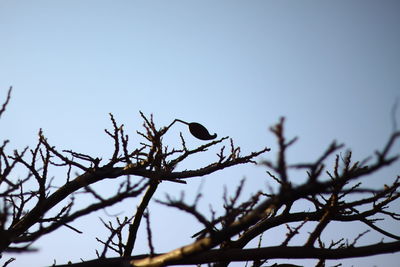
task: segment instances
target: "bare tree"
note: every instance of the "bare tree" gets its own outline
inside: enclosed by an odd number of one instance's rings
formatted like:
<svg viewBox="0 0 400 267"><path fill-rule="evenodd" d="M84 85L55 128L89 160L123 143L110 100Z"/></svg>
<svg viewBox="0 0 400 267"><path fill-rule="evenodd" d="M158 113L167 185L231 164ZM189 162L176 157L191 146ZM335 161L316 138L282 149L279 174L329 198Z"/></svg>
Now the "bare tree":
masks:
<svg viewBox="0 0 400 267"><path fill-rule="evenodd" d="M130 148L123 126L118 124L111 114L112 130L104 130L114 143L114 150L109 160L69 150L60 151L50 144L41 130L36 148L17 151L8 156L5 151L8 140L0 147L0 248L1 252L25 252L33 249L32 244L41 237L63 227L81 232L70 224L76 219L113 205L125 199L142 197L135 214L130 218L117 218L115 223L103 221L110 234L106 239L98 239L103 249L97 251L98 258L67 266L155 266L212 264L216 266L226 266L235 261L251 262L252 266L260 266L272 259L289 259L289 263L272 266L292 266L290 259L316 259L316 266L324 266L326 260L368 256L400 251L400 237L378 225L379 215L386 220L400 221L400 215L393 208L393 204L399 197L399 176L393 179L393 183L379 188L363 187L363 179L390 165L398 159L399 155L392 155L391 151L400 136L400 132L395 131L381 151L376 152L373 160L363 161L353 161L351 151L342 156L339 152L344 146L333 142L314 162L289 164L286 158L287 151L297 138L287 140L284 134L284 118L270 129L276 137L278 145L277 160L260 162L267 170L268 177L278 185L278 190L261 188L244 201L239 201L244 185L242 181L233 195L222 194L224 213L217 216L215 212L204 214L197 207L202 194L197 195L193 204L188 204L183 197L178 199L168 196L163 200L155 200L161 205L184 212L195 218L204 229L193 235L193 242L168 252L159 253L154 250L148 206L158 188L159 182L185 183L187 178L204 176L240 164L255 163L255 158L271 149L265 148L244 156L227 136L216 140L216 134L212 135L199 123L189 123L176 119L169 126L157 128L152 118L142 114L144 131L137 133L145 140L138 148ZM357 247L357 242L368 232L361 232L353 241L344 236L338 240L324 241L322 237L328 225L336 222L358 222L390 240ZM170 148L163 143L163 137L175 122L185 123L194 137L208 142L196 148L188 148L182 133L179 147ZM176 171L177 164L183 162L193 155L204 152L214 146L221 146L214 162L191 170ZM119 179L119 187L114 194L105 198L91 186L106 179ZM136 256L135 247L139 226L145 223L150 254ZM278 246L263 246L262 238L267 238L267 231L283 225L287 229ZM292 184L291 169L305 175L305 182L296 185ZM83 206L77 201L79 193L89 195L95 200L89 206ZM65 177L50 178L50 167L65 168ZM29 172L24 179L15 179L14 172L20 165ZM300 212L293 208L297 202L308 203L308 208ZM301 236L302 245L293 245L293 238ZM258 245L252 248L245 248L251 241L259 240ZM0 113L4 112L10 97L11 89ZM326 167L333 156L332 169ZM308 232L303 230L309 225L313 229Z"/></svg>

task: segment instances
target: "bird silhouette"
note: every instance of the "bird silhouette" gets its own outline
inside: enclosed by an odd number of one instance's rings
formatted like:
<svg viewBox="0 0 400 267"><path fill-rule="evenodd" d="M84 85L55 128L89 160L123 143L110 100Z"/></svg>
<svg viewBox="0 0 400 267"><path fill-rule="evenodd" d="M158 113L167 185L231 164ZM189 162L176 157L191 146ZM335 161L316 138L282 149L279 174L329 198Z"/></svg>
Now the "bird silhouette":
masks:
<svg viewBox="0 0 400 267"><path fill-rule="evenodd" d="M198 123L194 122L189 123L178 119L175 120L178 121L187 125L188 125L190 133L195 137L201 140L211 140L216 138L217 136L217 134L215 132L212 136L209 132L204 126Z"/></svg>

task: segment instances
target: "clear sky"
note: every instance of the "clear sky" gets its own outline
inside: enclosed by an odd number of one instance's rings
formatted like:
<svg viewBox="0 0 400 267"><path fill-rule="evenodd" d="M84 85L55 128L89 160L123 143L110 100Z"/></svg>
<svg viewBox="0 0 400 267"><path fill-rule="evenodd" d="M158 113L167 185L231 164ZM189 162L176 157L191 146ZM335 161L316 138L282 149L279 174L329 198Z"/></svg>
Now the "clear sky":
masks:
<svg viewBox="0 0 400 267"><path fill-rule="evenodd" d="M0 0L0 96L3 100L10 85L14 87L13 96L7 112L1 119L0 139L11 139L10 150L35 144L38 129L42 128L51 143L61 149L71 149L105 158L110 155L112 144L102 130L110 125L107 114L111 111L133 136L141 124L139 109L146 114L153 113L159 127L169 124L175 118L200 122L221 136L230 135L244 153L270 146L275 147L274 141L267 129L282 116L287 117L287 135L301 137L289 157L293 162L311 160L317 157L334 138L354 150L355 157L362 159L383 145L392 130L391 109L400 94L400 1L227 1L144 1L64 0L54 1ZM94 249L100 248L93 237L106 237L97 218L74 222L89 234L81 236L65 229L36 243L41 252L20 257L12 266L36 266L53 264L53 258L59 263L95 257ZM233 189L242 176L248 178L247 192L254 192L267 184L263 168L251 166L235 168L204 178L205 205L222 195L224 184ZM156 251L166 251L191 240L177 235L189 236L198 226L190 226L194 221L178 214L175 220L165 220L171 212L154 204L153 222L155 230L175 229L157 235ZM399 254L345 261L347 265L370 266L398 266ZM166 185L161 189L177 195L180 190L195 192L200 182L196 180L183 187ZM378 184L389 183L400 169L398 164L371 182ZM189 161L187 166L200 167L214 159L213 151L201 160ZM366 229L353 228L349 233L350 240ZM130 214L134 211L132 203L119 208ZM201 144L186 133L191 146ZM186 130L181 126L177 126L175 134ZM171 147L178 140L171 135ZM270 158L276 155L272 152L264 158ZM144 244L140 252L148 252Z"/></svg>

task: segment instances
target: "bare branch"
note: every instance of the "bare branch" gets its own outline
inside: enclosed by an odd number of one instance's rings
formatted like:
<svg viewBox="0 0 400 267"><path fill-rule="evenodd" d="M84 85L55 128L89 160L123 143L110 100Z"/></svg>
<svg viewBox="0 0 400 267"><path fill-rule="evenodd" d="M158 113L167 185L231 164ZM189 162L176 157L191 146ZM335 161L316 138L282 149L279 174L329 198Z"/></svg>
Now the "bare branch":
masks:
<svg viewBox="0 0 400 267"><path fill-rule="evenodd" d="M399 251L400 241L388 243L379 243L367 246L332 249L297 246L289 247L285 247L285 253L282 253L282 246L248 249L235 249L211 250L192 257L183 257L167 263L173 265L205 264L217 261L228 261L232 262L237 261L261 260L266 258L271 259L331 259L342 259L360 257L382 254L391 253ZM119 258L103 259L68 265L58 265L55 267L83 267L106 266L112 267L129 266L167 266L166 262L158 264L148 262L148 264L142 264L144 258L148 258L148 255L139 255L128 259ZM158 257L163 254L155 254L154 257ZM286 265L290 267L295 265Z"/></svg>
<svg viewBox="0 0 400 267"><path fill-rule="evenodd" d="M140 204L137 209L133 222L129 225L129 231L128 238L126 243L126 247L124 252L124 256L127 257L131 256L135 244L138 228L139 230L140 223L146 209L150 201L158 186L158 182L156 181L149 184L147 190L144 195Z"/></svg>
<svg viewBox="0 0 400 267"><path fill-rule="evenodd" d="M11 98L12 86L10 86L8 91L6 99L2 106L0 110L0 119L2 115L5 111L7 106L8 105Z"/></svg>

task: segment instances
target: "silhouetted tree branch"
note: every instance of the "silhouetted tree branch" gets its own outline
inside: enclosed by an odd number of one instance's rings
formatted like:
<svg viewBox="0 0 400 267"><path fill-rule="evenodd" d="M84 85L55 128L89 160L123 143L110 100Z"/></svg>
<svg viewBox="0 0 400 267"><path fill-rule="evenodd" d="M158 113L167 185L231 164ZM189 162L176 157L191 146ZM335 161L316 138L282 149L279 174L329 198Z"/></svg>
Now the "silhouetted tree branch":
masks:
<svg viewBox="0 0 400 267"><path fill-rule="evenodd" d="M343 239L326 248L320 238L327 225L334 221L360 221L372 225L374 230L391 237L397 237L374 225L371 216L379 214L386 214L398 221L399 214L387 211L388 205L400 197L398 177L391 186L385 186L383 190L374 190L361 187L360 179L392 163L398 159L398 155L389 156L389 150L400 135L397 131L390 137L388 142L381 152L377 152L376 161L368 166L364 166L357 162L352 162L352 154L348 153L342 160L337 155L334 163L333 172L326 171L327 179L322 178L325 159L343 146L332 143L324 153L313 163L292 165L295 168L306 169L307 181L299 186L293 186L289 181L287 173L289 168L285 161L286 156L285 151L296 139L286 142L283 133L283 120L271 130L277 137L280 150L276 162L265 161L265 165L270 168L269 175L280 184L279 193L266 195L262 201L249 211L245 209L240 213L240 217L231 213L224 216L228 221L224 225L220 219L210 223L214 227L206 226L209 234L188 245L184 246L173 251L156 256L129 262L134 266L165 266L184 262L189 263L185 259L193 259L212 251L213 259L209 261L225 266L234 260L254 260L280 258L285 254L285 258L312 258L319 259L319 266L327 259L363 256L385 250L387 252L400 251L399 242L385 243L378 243L370 246L355 248L356 242L365 232L349 244ZM300 222L299 226L294 230L290 228L287 237L278 248L256 248L252 250L235 250L241 249L257 236L272 228L291 222ZM301 227L311 221L318 222L314 229L310 232L302 247L290 247L289 244L294 235L298 234ZM294 202L303 199L311 202L315 210L308 212L291 212L291 207ZM169 201L168 205L176 207L193 215L197 218L203 218L196 211L178 201ZM355 197L361 193L371 193L373 196L353 201L346 201L346 197L350 196ZM247 258L238 259L239 251L248 252L252 255ZM358 206L369 204L371 208L360 211ZM225 253L230 249L234 249L233 257L228 257ZM253 204L260 201L258 197L253 197ZM221 222L220 229L215 230L215 225ZM219 245L221 249L211 250ZM230 240L237 235L236 241ZM232 199L237 199L237 193ZM231 215L234 220L228 219ZM350 184L357 181L355 185Z"/></svg>
<svg viewBox="0 0 400 267"><path fill-rule="evenodd" d="M244 180L239 183L231 196L226 189L222 195L223 207L211 207L211 214L205 214L197 208L202 196L200 191L192 204L186 203L183 193L180 199L167 195L164 200L154 200L167 208L177 210L195 218L203 230L193 234L194 241L168 252L160 253L154 250L149 206L161 182L184 183L190 178L197 178L240 164L254 163L257 157L271 149L267 148L241 156L241 150L227 137L216 139L203 125L175 119L166 127L157 128L152 117L141 114L144 130L136 133L144 140L138 147L132 148L121 124L110 114L112 129L104 131L112 140L113 150L107 161L104 156L94 156L70 150L60 150L52 145L40 129L36 147L7 154L8 139L0 147L0 252L25 252L34 250L32 244L40 238L62 227L66 227L75 233L83 234L72 222L77 219L114 205L124 200L143 197L133 214L110 221L100 220L109 233L106 238L96 238L103 248L96 251L98 259L72 264L67 266L158 266L200 264L212 264L216 266L226 266L235 261L251 261L254 266L260 266L272 259L316 259L316 266L324 266L326 260L368 256L400 251L400 236L390 229L385 229L376 222L382 218L398 223L400 215L393 207L400 196L400 177L395 178L392 184L384 184L379 188L364 187L364 179L395 162L400 157L392 151L400 136L400 132L395 131L381 150L376 152L371 161L354 161L351 151L342 154L343 145L332 142L314 162L289 163L287 159L287 152L296 142L298 138L286 138L283 118L270 129L277 141L276 159L263 160L260 164L266 168L266 178L277 183L278 190L261 188L249 196L243 196ZM163 138L177 121L185 124L193 136L206 142L195 148L188 147L183 134L180 134L180 146L171 148L163 143ZM337 240L324 240L323 236L335 222L357 222L366 228L351 240L345 236ZM187 160L192 156L220 146L213 162L188 170L177 170L177 165ZM150 255L136 255L137 233L144 218ZM107 179L114 179L118 186L105 197L97 191L95 185ZM273 237L280 245L276 246L262 241L268 239L268 231L281 226L287 231L280 237ZM382 241L361 246L356 245L368 232L375 232L382 237ZM0 111L0 116L6 109L11 93L11 87ZM54 177L51 173L53 168L64 169L64 175ZM85 206L79 201L82 194L93 201ZM17 168L26 170L26 176L16 175ZM304 176L304 180L294 179L293 173ZM258 241L256 247L248 248L252 241ZM296 266L287 263L270 266ZM14 258L10 258L3 265L11 264ZM303 210L299 210L297 203L302 203ZM217 214L214 210L222 210L222 214ZM393 240L385 243L383 238ZM328 163L334 167L327 168ZM113 254L119 257L110 258Z"/></svg>
<svg viewBox="0 0 400 267"><path fill-rule="evenodd" d="M282 246L248 249L237 249L211 250L192 257L186 257L175 262L171 261L169 265L190 265L210 263L217 261L227 261L231 262L240 261L251 261L259 259L265 259L266 255L270 259L308 259L313 258L336 259L344 259L349 258L369 256L387 253L398 252L399 248L400 242L396 241L397 242L381 243L369 246L342 248L330 249L332 248L316 248L300 246L285 247L284 253L282 253ZM139 259L148 255L139 255L129 259L119 258L114 258L95 260L74 264L72 266L80 267L101 266L106 266L117 267L128 266L134 261L138 261ZM297 266L299 265L283 264L272 265L275 266ZM72 265L56 265L62 267L70 266ZM162 256L157 254L153 256Z"/></svg>

